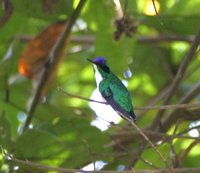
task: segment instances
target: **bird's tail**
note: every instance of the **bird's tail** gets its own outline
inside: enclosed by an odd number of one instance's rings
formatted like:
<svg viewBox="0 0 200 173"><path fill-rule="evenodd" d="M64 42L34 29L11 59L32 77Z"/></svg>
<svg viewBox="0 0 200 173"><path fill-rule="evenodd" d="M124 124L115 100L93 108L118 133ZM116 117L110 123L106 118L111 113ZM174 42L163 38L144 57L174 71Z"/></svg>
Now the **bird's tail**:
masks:
<svg viewBox="0 0 200 173"><path fill-rule="evenodd" d="M136 122L136 116L134 112L132 110L129 115L129 117L132 121Z"/></svg>

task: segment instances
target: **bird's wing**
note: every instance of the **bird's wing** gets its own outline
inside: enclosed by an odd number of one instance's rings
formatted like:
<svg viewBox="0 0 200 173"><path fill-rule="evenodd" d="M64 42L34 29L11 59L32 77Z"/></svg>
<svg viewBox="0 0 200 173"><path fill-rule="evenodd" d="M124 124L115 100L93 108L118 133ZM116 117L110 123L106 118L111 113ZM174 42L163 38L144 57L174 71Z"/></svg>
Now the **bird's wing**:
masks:
<svg viewBox="0 0 200 173"><path fill-rule="evenodd" d="M135 115L133 112L132 108L132 104L130 96L126 88L119 79L115 79L114 81L111 81L107 79L104 79L100 84L100 91L102 95L111 107L115 110L121 115L123 115L128 118L132 120L135 120Z"/></svg>

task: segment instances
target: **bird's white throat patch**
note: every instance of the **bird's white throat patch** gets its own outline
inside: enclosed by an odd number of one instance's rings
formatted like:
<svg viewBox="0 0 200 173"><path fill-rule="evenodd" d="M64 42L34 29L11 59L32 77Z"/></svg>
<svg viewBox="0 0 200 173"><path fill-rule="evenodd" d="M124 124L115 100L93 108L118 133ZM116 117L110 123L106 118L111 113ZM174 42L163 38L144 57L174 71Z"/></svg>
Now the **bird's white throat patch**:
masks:
<svg viewBox="0 0 200 173"><path fill-rule="evenodd" d="M103 79L103 78L99 71L98 70L97 66L94 64L93 65L95 73L95 78L97 86L98 88L100 83Z"/></svg>

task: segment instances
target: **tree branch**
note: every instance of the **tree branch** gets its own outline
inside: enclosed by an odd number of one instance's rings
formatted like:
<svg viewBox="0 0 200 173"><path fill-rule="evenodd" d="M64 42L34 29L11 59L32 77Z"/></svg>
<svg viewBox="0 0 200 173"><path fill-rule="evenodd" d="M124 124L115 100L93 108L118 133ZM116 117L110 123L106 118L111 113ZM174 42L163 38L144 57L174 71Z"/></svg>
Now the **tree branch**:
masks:
<svg viewBox="0 0 200 173"><path fill-rule="evenodd" d="M155 110L172 109L178 109L176 108L183 109L196 109L200 107L200 103L192 103L190 104L177 104L171 105L155 106L144 106L146 107L134 106L135 111L136 110ZM66 96L79 99L82 100L90 102L94 102L96 103L108 105L106 104L108 103L104 102L91 99L81 96L69 93L65 91L60 87L58 87L58 91L60 91Z"/></svg>
<svg viewBox="0 0 200 173"><path fill-rule="evenodd" d="M200 138L199 138L195 140L187 147L188 148L184 150L179 156L176 162L176 167L180 167L179 166L182 160L186 159L185 158L189 153L192 149L194 147L198 144L200 143Z"/></svg>
<svg viewBox="0 0 200 173"><path fill-rule="evenodd" d="M182 131L176 134L171 135L159 132L152 131L144 129L141 130L145 133L146 137L147 135L153 142L162 141L167 141L175 139L189 139L193 140L198 138L196 137L186 136L185 134L194 129L196 129L200 128L200 125L197 126L193 127L192 127L188 129ZM114 133L113 133L110 135L113 140L112 142L104 146L109 147L115 147L120 145L123 146L122 144L128 143L132 142L131 143L137 142L140 140L141 140L139 132L130 130L126 131L121 131Z"/></svg>
<svg viewBox="0 0 200 173"><path fill-rule="evenodd" d="M193 42L194 38L193 36L187 36L169 35L160 35L156 36L141 36L137 38L138 43L145 43L149 44L150 43L154 43L156 44L162 42L170 42L179 41L191 43ZM74 35L73 37L72 35L71 42L74 44L94 44L96 41L95 37L91 35L79 36ZM25 35L21 35L19 39L26 42L32 40L33 38L33 36Z"/></svg>
<svg viewBox="0 0 200 173"><path fill-rule="evenodd" d="M80 0L80 1L77 7L74 11L69 20L66 24L63 32L61 36L53 48L49 53L47 58L47 62L45 66L44 72L42 73L40 81L38 84L36 91L35 91L31 105L28 111L28 114L22 130L23 133L28 127L32 119L36 108L40 99L40 95L43 88L43 87L48 79L48 77L56 61L56 56L57 58L60 53L63 45L64 45L66 38L68 38L70 34L72 27L79 15L83 6L85 5L86 0Z"/></svg>
<svg viewBox="0 0 200 173"><path fill-rule="evenodd" d="M162 154L157 148L154 144L144 133L133 121L126 117L122 115L124 119L126 119L129 123L130 121L130 123L140 134L146 141L148 143L149 143L153 150L157 153L161 160L165 163L166 167L170 167L169 166L166 159L165 158Z"/></svg>
<svg viewBox="0 0 200 173"><path fill-rule="evenodd" d="M49 166L41 164L35 163L36 162L31 162L27 160L26 161L15 158L12 156L8 154L4 153L5 156L8 163L12 163L16 164L20 166L26 166L30 169L33 168L38 170L47 171L56 171L60 173L70 173L79 172L84 173L87 172L79 169L77 169L61 168L57 167ZM190 173L188 172L196 173L200 172L200 167L196 167L198 168L182 168L164 169L146 170L128 170L122 171L110 170L90 171L86 171L89 173L97 173L95 172L102 173L171 173L169 172L178 173Z"/></svg>
<svg viewBox="0 0 200 173"><path fill-rule="evenodd" d="M172 82L172 83L169 90L168 89L168 94L165 99L163 105L164 105L168 104L172 97L176 91L182 79L190 61L191 61L195 54L198 47L200 43L200 30L199 30L193 42L189 51L186 55L182 62L174 79ZM165 110L160 110L157 114L157 115L152 124L150 128L151 129L155 129L160 122L161 119L165 112Z"/></svg>
<svg viewBox="0 0 200 173"><path fill-rule="evenodd" d="M2 0L2 2L1 1L0 4L1 2L3 6L3 10L5 11L4 14L0 19L0 27L1 27L8 21L11 16L13 12L13 6L11 2L9 1L11 0Z"/></svg>
<svg viewBox="0 0 200 173"><path fill-rule="evenodd" d="M65 91L60 87L58 87L58 91L60 91L66 96L79 99L82 100L90 102L95 102L96 103L108 105L107 104L106 102L98 101L84 97L69 93Z"/></svg>

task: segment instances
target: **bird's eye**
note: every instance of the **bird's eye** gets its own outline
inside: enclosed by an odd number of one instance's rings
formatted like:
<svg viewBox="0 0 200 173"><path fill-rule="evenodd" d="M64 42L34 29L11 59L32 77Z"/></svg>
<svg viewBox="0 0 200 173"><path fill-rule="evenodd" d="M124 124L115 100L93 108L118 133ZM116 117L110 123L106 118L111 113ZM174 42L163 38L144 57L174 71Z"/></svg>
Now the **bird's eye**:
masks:
<svg viewBox="0 0 200 173"><path fill-rule="evenodd" d="M110 70L106 65L102 65L102 69L106 72L109 73L110 71Z"/></svg>

